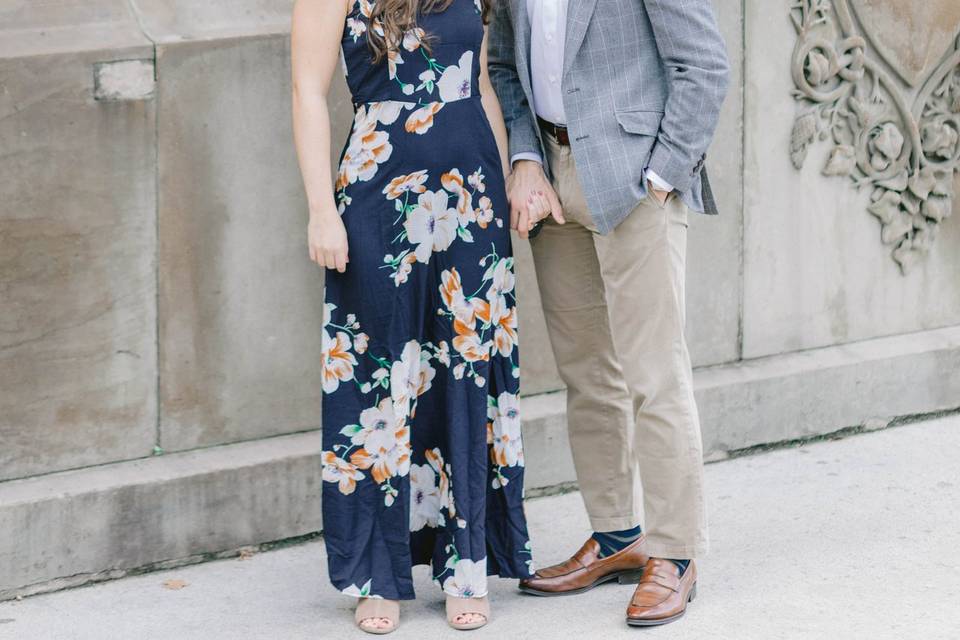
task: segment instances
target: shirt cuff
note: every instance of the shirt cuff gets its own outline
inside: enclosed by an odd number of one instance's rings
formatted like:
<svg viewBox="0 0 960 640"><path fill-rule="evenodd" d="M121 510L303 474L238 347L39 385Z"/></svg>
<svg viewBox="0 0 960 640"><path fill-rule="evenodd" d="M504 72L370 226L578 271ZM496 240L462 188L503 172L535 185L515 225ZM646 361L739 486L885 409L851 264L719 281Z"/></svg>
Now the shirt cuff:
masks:
<svg viewBox="0 0 960 640"><path fill-rule="evenodd" d="M675 189L671 184L662 178L654 171L648 168L645 172L646 177L656 189L667 192L671 192Z"/></svg>
<svg viewBox="0 0 960 640"><path fill-rule="evenodd" d="M534 152L522 152L518 153L511 157L510 162L512 167L519 161L523 160L527 160L536 162L542 165L543 161L542 157L538 154Z"/></svg>

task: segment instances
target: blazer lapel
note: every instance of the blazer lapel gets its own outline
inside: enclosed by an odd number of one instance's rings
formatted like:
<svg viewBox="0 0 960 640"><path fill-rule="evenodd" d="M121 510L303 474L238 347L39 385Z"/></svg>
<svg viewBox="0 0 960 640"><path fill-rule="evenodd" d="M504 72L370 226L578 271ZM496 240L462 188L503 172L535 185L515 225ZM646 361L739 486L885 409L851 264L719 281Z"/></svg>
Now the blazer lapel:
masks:
<svg viewBox="0 0 960 640"><path fill-rule="evenodd" d="M564 51L563 74L566 75L570 68L575 57L580 49L592 16L596 8L597 0L570 0L568 7L566 37Z"/></svg>

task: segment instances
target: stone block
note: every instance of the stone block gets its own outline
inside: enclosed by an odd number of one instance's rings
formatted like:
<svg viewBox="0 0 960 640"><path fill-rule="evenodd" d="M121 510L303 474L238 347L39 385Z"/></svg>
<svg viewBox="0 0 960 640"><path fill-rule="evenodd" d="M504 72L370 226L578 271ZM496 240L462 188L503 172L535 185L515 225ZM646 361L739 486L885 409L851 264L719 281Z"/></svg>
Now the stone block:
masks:
<svg viewBox="0 0 960 640"><path fill-rule="evenodd" d="M743 217L742 150L743 126L742 59L742 3L725 0L715 0L714 4L722 35L726 43L731 72L729 88L714 141L708 152L707 167L720 212L719 217L691 214L687 252L687 336L694 367L733 361L740 357L740 303L742 290L741 261L743 249L741 236Z"/></svg>
<svg viewBox="0 0 960 640"><path fill-rule="evenodd" d="M128 0L46 0L39 2L28 0L12 0L0 4L0 59L91 50L106 52L150 44L149 40L142 34Z"/></svg>
<svg viewBox="0 0 960 640"><path fill-rule="evenodd" d="M289 31L291 13L293 4L292 0L131 0L144 32L156 43L170 43L185 40L219 39L253 35L282 34Z"/></svg>
<svg viewBox="0 0 960 640"><path fill-rule="evenodd" d="M117 577L132 569L168 562L175 565L202 559L206 555L252 544L303 535L320 529L320 496L319 433L310 433L118 463L0 484L0 531L29 534L0 536L0 599Z"/></svg>
<svg viewBox="0 0 960 640"><path fill-rule="evenodd" d="M172 451L317 428L320 420L320 367L323 287L321 271L308 258L306 246L307 212L293 145L290 114L289 47L285 35L158 45L160 218L159 227L161 446ZM348 130L353 113L340 82L335 89L334 129L335 156Z"/></svg>
<svg viewBox="0 0 960 640"><path fill-rule="evenodd" d="M151 56L147 46L121 50L76 52L0 59L0 331L0 480L150 454L156 430L155 193L155 110L153 101L96 102L93 95L94 66L117 56ZM24 11L18 15L25 20L33 14ZM0 27L0 42L7 36Z"/></svg>

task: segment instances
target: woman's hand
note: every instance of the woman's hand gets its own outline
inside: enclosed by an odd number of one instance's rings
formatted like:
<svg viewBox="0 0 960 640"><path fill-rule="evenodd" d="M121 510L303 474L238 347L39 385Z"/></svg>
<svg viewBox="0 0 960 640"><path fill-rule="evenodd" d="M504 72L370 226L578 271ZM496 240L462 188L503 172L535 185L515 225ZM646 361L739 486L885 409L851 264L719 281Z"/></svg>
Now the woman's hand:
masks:
<svg viewBox="0 0 960 640"><path fill-rule="evenodd" d="M347 232L337 209L330 211L311 215L308 225L308 243L310 259L322 267L336 270L341 273L345 272L347 264L349 261Z"/></svg>

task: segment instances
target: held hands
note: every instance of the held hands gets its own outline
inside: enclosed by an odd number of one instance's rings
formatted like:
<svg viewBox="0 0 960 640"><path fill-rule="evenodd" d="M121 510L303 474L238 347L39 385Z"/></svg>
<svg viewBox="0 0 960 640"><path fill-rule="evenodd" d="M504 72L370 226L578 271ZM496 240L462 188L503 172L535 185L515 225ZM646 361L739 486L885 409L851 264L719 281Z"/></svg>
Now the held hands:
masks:
<svg viewBox="0 0 960 640"><path fill-rule="evenodd" d="M517 231L521 238L527 239L530 232L538 222L552 215L557 224L564 224L565 220L560 203L550 183L547 179L539 162L528 160L520 160L515 163L507 182L507 193L511 211L511 228Z"/></svg>
<svg viewBox="0 0 960 640"><path fill-rule="evenodd" d="M336 270L341 273L345 272L349 259L347 234L343 223L335 207L328 211L311 213L308 225L308 244L310 259L322 267Z"/></svg>

